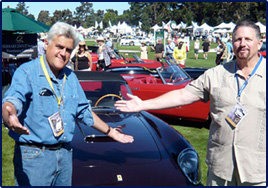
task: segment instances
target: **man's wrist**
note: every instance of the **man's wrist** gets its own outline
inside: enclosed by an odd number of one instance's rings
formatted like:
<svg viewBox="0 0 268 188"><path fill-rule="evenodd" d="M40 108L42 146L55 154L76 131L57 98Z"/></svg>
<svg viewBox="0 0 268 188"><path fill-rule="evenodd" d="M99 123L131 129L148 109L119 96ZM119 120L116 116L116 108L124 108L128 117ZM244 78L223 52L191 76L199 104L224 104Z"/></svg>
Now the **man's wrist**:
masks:
<svg viewBox="0 0 268 188"><path fill-rule="evenodd" d="M110 133L111 129L111 127L109 126L107 131L104 133L107 135Z"/></svg>

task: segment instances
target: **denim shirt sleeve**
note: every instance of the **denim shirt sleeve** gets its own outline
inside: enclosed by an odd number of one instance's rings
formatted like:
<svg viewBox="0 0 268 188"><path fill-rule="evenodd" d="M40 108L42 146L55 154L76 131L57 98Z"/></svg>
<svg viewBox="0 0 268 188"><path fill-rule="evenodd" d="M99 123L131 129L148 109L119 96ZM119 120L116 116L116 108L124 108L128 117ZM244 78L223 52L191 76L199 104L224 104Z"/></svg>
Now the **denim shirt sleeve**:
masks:
<svg viewBox="0 0 268 188"><path fill-rule="evenodd" d="M77 116L76 118L83 122L85 124L89 126L93 126L94 125L94 121L93 116L91 111L92 111L91 107L80 84L78 80L77 81L77 87L78 99Z"/></svg>
<svg viewBox="0 0 268 188"><path fill-rule="evenodd" d="M21 113L23 108L23 106L26 102L27 101L26 96L31 96L32 91L31 90L30 83L31 81L26 71L22 68L18 69L17 69L14 74L12 80L11 85L5 94L3 99L2 102L2 106L5 102L9 102L12 103L15 107L17 111L17 112L18 117Z"/></svg>

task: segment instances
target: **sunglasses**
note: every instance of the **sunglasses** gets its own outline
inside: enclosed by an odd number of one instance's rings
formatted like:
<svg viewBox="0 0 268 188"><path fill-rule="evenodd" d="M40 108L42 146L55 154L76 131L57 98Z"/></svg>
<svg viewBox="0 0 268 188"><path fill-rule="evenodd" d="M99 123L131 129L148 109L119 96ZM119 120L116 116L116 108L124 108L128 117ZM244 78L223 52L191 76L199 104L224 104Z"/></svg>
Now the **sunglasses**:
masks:
<svg viewBox="0 0 268 188"><path fill-rule="evenodd" d="M85 47L87 45L79 45L79 47Z"/></svg>

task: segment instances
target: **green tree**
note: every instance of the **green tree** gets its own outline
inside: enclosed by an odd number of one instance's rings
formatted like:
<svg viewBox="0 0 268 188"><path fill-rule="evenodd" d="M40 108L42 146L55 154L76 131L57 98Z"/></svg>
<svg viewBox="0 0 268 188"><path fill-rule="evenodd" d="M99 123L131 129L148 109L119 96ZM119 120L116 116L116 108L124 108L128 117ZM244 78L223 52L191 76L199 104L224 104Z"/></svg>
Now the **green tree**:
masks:
<svg viewBox="0 0 268 188"><path fill-rule="evenodd" d="M53 16L51 20L52 24L56 23L58 21L66 22L67 23L72 24L73 19L72 12L68 9L66 9L62 11L58 10L54 11Z"/></svg>
<svg viewBox="0 0 268 188"><path fill-rule="evenodd" d="M45 11L43 10L38 14L38 18L37 21L41 22L47 25L51 26L51 17L49 17L49 11Z"/></svg>
<svg viewBox="0 0 268 188"><path fill-rule="evenodd" d="M80 2L81 4L80 6L76 7L76 9L74 13L74 21L75 21L77 26L79 27L81 25L86 28L90 26L94 25L95 21L94 20L94 15L93 4L88 2Z"/></svg>
<svg viewBox="0 0 268 188"><path fill-rule="evenodd" d="M109 27L109 21L110 21L112 25L117 23L116 22L117 15L116 13L112 11L108 11L108 12L104 14L103 23L104 28Z"/></svg>
<svg viewBox="0 0 268 188"><path fill-rule="evenodd" d="M17 10L22 14L26 16L28 16L29 12L28 11L29 6L28 5L27 7L25 2L19 2L17 5L16 10Z"/></svg>

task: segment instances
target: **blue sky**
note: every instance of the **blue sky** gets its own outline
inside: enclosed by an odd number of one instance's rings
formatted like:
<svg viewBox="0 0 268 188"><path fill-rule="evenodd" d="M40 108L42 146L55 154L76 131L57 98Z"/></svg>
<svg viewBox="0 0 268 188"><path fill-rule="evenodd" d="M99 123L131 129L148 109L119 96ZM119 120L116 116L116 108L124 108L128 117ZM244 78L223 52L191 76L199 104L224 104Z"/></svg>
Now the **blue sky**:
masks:
<svg viewBox="0 0 268 188"><path fill-rule="evenodd" d="M29 6L28 10L30 14L33 14L37 20L38 15L41 10L45 10L49 11L50 15L51 16L52 16L55 10L61 10L68 9L73 12L74 12L76 7L80 6L80 2L25 2L26 6ZM92 2L93 4L93 8L95 12L100 9L105 11L107 9L112 9L117 10L119 15L123 14L123 11L129 9L130 6L129 6L128 2ZM2 8L7 8L8 4L11 8L16 8L18 2L3 2L2 0Z"/></svg>

